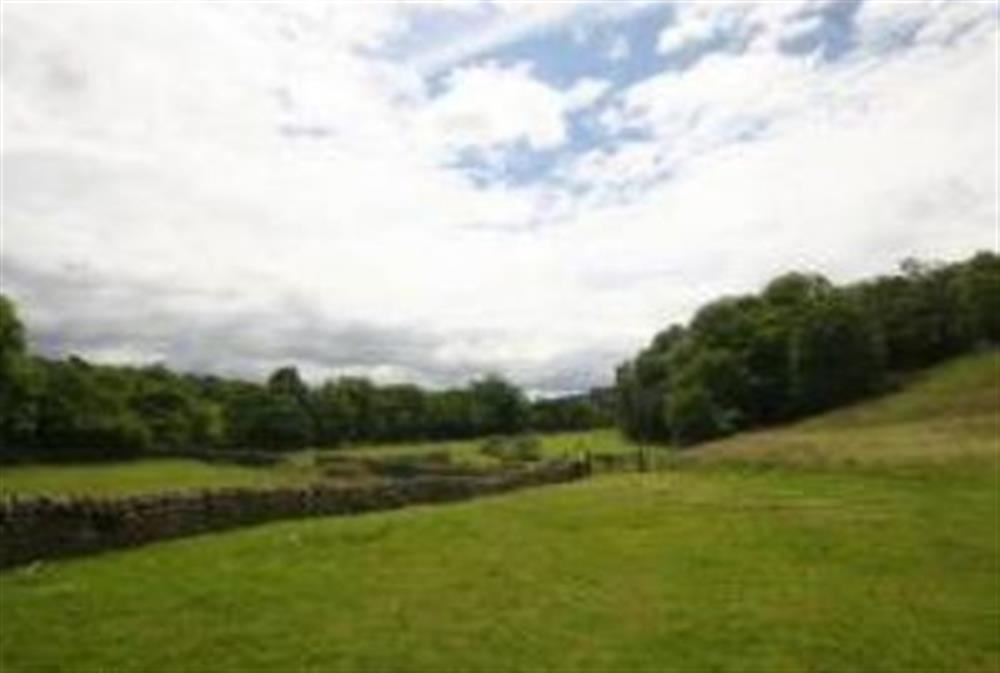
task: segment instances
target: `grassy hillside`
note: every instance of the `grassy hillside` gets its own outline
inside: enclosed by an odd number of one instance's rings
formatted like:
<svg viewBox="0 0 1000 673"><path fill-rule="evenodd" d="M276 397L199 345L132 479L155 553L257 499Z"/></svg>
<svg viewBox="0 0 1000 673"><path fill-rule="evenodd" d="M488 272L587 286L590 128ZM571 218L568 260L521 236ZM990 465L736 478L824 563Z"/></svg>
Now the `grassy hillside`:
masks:
<svg viewBox="0 0 1000 673"><path fill-rule="evenodd" d="M813 466L881 466L922 465L972 461L991 462L997 459L1000 443L1000 353L995 351L957 359L916 375L900 391L788 426L742 434L695 448L685 453L682 459L698 462L741 462Z"/></svg>
<svg viewBox="0 0 1000 673"><path fill-rule="evenodd" d="M608 475L577 483L442 507L422 507L361 517L281 523L6 572L0 578L0 670L6 671L147 670L591 670L739 670L994 671L1000 669L1000 578L997 543L998 481L995 466L996 355L960 360L920 377L906 391L791 427L739 437L684 454L688 468L648 474ZM776 469L746 469L756 459Z"/></svg>

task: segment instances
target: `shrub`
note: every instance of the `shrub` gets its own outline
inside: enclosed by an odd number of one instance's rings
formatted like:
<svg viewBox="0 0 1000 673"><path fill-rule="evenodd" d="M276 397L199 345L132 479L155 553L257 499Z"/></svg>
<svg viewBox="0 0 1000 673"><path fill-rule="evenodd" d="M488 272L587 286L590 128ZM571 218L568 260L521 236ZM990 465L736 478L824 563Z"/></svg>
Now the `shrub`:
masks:
<svg viewBox="0 0 1000 673"><path fill-rule="evenodd" d="M417 455L413 456L423 462L432 463L440 465L448 465L452 463L452 454L449 452L444 450L440 450Z"/></svg>
<svg viewBox="0 0 1000 673"><path fill-rule="evenodd" d="M537 436L530 434L513 436L491 436L484 440L480 449L481 453L506 462L533 462L541 459L541 443Z"/></svg>
<svg viewBox="0 0 1000 673"><path fill-rule="evenodd" d="M541 443L539 439L536 435L521 435L514 438L512 442L513 453L517 460L528 462L538 461L542 458L541 447Z"/></svg>
<svg viewBox="0 0 1000 673"><path fill-rule="evenodd" d="M355 479L372 476L371 472L368 465L361 461L349 459L344 460L330 461L324 461L322 471L323 475L327 477L343 479Z"/></svg>

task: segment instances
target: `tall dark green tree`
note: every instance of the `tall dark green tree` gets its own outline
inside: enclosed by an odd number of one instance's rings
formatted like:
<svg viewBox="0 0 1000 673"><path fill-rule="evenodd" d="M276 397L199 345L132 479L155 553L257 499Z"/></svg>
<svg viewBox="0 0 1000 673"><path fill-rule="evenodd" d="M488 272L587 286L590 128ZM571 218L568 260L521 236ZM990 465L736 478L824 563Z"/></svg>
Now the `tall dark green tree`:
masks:
<svg viewBox="0 0 1000 673"><path fill-rule="evenodd" d="M123 389L121 377L109 368L95 366L78 357L71 357L65 361L46 362L44 367L46 384L40 401L37 434L39 444L49 453L68 453L82 457L109 458L134 455L152 447L153 439L150 430L128 404L127 390Z"/></svg>
<svg viewBox="0 0 1000 673"><path fill-rule="evenodd" d="M520 390L499 376L491 375L472 384L470 391L472 398L474 423L481 434L507 434L519 432L526 428L528 419L528 406L526 398Z"/></svg>
<svg viewBox="0 0 1000 673"><path fill-rule="evenodd" d="M43 383L40 370L34 360L27 354L24 328L18 317L13 302L0 293L0 446L5 451L21 450L32 445L36 439L39 400Z"/></svg>
<svg viewBox="0 0 1000 673"><path fill-rule="evenodd" d="M988 343L1000 343L1000 255L988 252L981 252L968 261L957 273L954 280L956 293L960 307L960 312L965 321L965 330L971 340L977 344Z"/></svg>
<svg viewBox="0 0 1000 673"><path fill-rule="evenodd" d="M833 407L861 397L876 390L881 382L884 369L884 352L876 324L856 303L842 293L832 293L813 302L793 328L790 349L791 397L798 413L808 413Z"/></svg>
<svg viewBox="0 0 1000 673"><path fill-rule="evenodd" d="M899 273L839 288L819 274L795 272L776 277L756 296L722 298L700 308L686 328L674 326L657 335L647 347L617 369L618 419L624 431L634 438L692 443L751 426L775 422L839 405L869 394L885 384L885 371L902 372L927 365L979 345L1000 341L1000 256L982 252L966 262L939 265L907 260Z"/></svg>

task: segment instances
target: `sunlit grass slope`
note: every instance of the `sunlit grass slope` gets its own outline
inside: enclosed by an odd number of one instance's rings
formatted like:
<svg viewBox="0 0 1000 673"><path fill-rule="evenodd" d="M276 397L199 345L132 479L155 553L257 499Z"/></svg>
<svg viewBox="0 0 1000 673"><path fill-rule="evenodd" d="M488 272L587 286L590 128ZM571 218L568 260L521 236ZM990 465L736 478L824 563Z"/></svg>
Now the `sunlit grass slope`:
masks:
<svg viewBox="0 0 1000 673"><path fill-rule="evenodd" d="M842 465L887 466L976 461L993 464L1000 454L1000 353L993 351L954 360L916 375L899 391L788 426L736 435L725 440L703 445L683 454L683 459L701 462L736 462L794 464L817 467Z"/></svg>
<svg viewBox="0 0 1000 673"><path fill-rule="evenodd" d="M995 438L995 355L964 359L922 375L902 392L780 430L756 433L691 451L713 456L710 465L693 460L687 468L646 474L621 474L442 507L422 507L358 517L287 522L10 571L0 576L0 669L6 671L148 670L639 671L997 671L1000 666L1000 573L997 544L998 485L991 452ZM746 468L758 458L774 469Z"/></svg>

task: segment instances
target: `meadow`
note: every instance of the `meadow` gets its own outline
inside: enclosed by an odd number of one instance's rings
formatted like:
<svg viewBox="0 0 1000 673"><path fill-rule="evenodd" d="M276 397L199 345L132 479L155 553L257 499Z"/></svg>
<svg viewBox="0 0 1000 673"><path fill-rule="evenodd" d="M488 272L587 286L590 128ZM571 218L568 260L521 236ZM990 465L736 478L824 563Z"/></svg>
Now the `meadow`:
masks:
<svg viewBox="0 0 1000 673"><path fill-rule="evenodd" d="M304 465L281 465L270 468L208 463L190 459L163 458L137 460L112 464L102 463L47 465L21 465L0 467L0 495L66 495L113 496L210 488L279 486L306 483L314 478L313 472Z"/></svg>
<svg viewBox="0 0 1000 673"><path fill-rule="evenodd" d="M496 465L497 461L481 452L482 440L473 439L450 442L365 445L335 449L315 449L290 453L285 461L274 467L250 467L172 458L138 459L129 462L49 465L17 465L0 467L0 495L67 495L110 496L209 488L289 486L314 482L325 478L316 465L316 457L334 455L382 458L413 456L435 452L448 452L455 462L486 466ZM635 447L627 442L614 429L539 436L542 458L561 458L578 456L587 451L605 453L623 453L635 451Z"/></svg>
<svg viewBox="0 0 1000 673"><path fill-rule="evenodd" d="M578 457L587 452L607 454L617 454L635 452L636 446L624 439L616 429L602 429L584 432L572 432L538 435L540 455L543 459L572 458ZM471 439L430 444L420 442L404 444L384 445L369 445L343 449L335 452L351 455L379 457L380 456L397 456L421 454L433 451L448 451L456 461L477 464L489 464L492 460L481 452L483 439Z"/></svg>
<svg viewBox="0 0 1000 673"><path fill-rule="evenodd" d="M590 480L447 506L426 506L359 517L285 522L68 561L38 564L0 574L0 667L3 671L396 670L758 671L762 670L995 671L1000 667L1000 567L998 563L998 360L995 353L966 357L922 374L898 392L795 425L753 432L668 456L659 472L600 475ZM635 450L614 434L547 439L546 452L574 451L591 441L610 451Z"/></svg>

